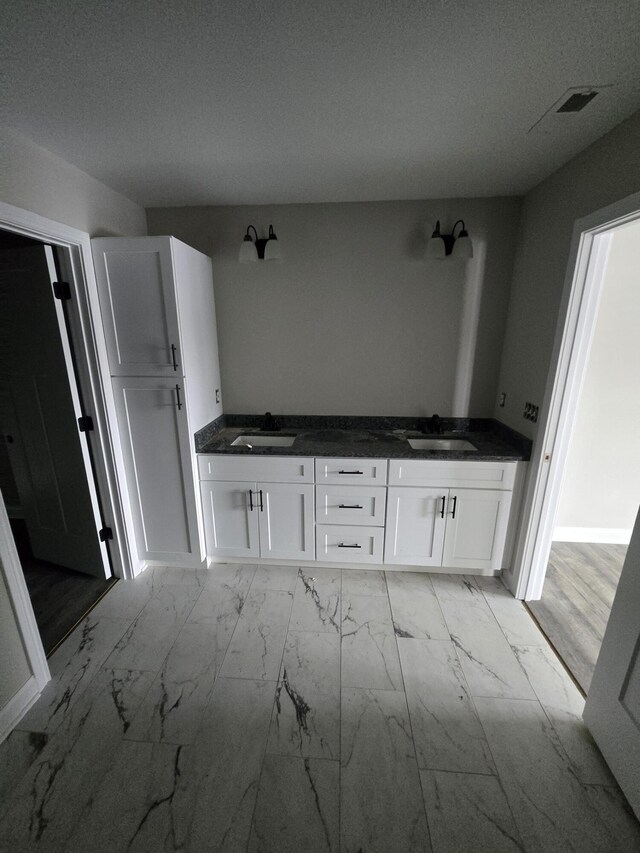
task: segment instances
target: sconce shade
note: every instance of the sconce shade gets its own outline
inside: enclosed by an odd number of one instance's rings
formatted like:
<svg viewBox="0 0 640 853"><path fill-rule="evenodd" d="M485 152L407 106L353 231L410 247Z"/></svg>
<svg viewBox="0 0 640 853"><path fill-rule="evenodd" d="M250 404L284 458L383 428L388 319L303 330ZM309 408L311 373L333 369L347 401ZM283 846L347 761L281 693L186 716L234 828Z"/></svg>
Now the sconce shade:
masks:
<svg viewBox="0 0 640 853"><path fill-rule="evenodd" d="M427 244L425 254L425 258L430 259L444 259L446 255L446 249L445 242L440 232L440 223L438 221L434 230Z"/></svg>
<svg viewBox="0 0 640 853"><path fill-rule="evenodd" d="M269 227L269 235L264 250L264 261L278 261L282 260L282 255L279 242L271 224Z"/></svg>
<svg viewBox="0 0 640 853"><path fill-rule="evenodd" d="M473 256L473 247L472 242L466 230L462 230L458 236L453 247L452 254L454 258L462 260L467 259L471 259Z"/></svg>
<svg viewBox="0 0 640 853"><path fill-rule="evenodd" d="M239 251L239 262L258 262L258 253L256 245L250 235L248 230L254 226L249 226L245 235Z"/></svg>

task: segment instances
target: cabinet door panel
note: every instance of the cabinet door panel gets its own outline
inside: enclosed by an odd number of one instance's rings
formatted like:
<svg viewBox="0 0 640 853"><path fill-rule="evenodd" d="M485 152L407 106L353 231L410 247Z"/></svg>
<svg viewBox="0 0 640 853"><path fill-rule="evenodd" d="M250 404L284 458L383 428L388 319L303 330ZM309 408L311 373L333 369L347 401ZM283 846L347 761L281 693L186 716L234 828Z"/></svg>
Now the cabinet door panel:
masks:
<svg viewBox="0 0 640 853"><path fill-rule="evenodd" d="M187 391L182 379L180 385L183 406L178 410L175 381L158 378L132 377L112 379L129 495L139 558L173 563L186 561L191 565L199 554L199 546L190 438L185 405Z"/></svg>
<svg viewBox="0 0 640 853"><path fill-rule="evenodd" d="M508 522L511 499L511 492L466 489L462 490L451 490L448 506L447 524L443 558L443 566L455 568L500 569L501 565ZM453 514L455 498L455 518Z"/></svg>
<svg viewBox="0 0 640 853"><path fill-rule="evenodd" d="M257 483L261 510L258 514L260 534L260 556L265 558L282 559L315 559L314 524L314 485L278 484Z"/></svg>
<svg viewBox="0 0 640 853"><path fill-rule="evenodd" d="M219 454L198 454L199 475L201 480L225 480L232 481L289 483L314 482L314 457L276 457L242 456Z"/></svg>
<svg viewBox="0 0 640 853"><path fill-rule="evenodd" d="M135 375L158 376L184 375L180 347L172 256L169 238L99 238L92 240L101 309L108 351L111 373L115 376Z"/></svg>
<svg viewBox="0 0 640 853"><path fill-rule="evenodd" d="M399 459L389 461L389 485L403 485L411 487L480 488L503 490L512 490L518 462L499 462L475 461L471 459L463 461ZM473 453L467 454L472 457Z"/></svg>
<svg viewBox="0 0 640 853"><path fill-rule="evenodd" d="M448 489L406 488L389 488L388 493L384 562L390 564L433 566L440 566L442 562L445 526L445 520L442 516L443 501L448 497Z"/></svg>
<svg viewBox="0 0 640 853"><path fill-rule="evenodd" d="M211 556L244 557L259 557L259 539L258 526L259 504L255 489L255 483L237 482L220 482L208 481L201 483L201 493L205 531L206 553ZM250 489L253 490L253 500L249 498Z"/></svg>

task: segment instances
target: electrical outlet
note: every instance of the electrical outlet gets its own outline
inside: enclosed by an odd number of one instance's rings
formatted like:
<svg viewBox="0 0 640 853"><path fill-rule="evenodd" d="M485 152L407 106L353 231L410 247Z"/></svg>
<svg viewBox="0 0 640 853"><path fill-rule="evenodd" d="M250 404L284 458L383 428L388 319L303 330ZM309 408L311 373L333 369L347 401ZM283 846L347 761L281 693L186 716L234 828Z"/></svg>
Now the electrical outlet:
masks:
<svg viewBox="0 0 640 853"><path fill-rule="evenodd" d="M220 402L220 389L216 389L215 392L215 400L216 404L219 404Z"/></svg>
<svg viewBox="0 0 640 853"><path fill-rule="evenodd" d="M505 406L506 398L506 394L505 392L501 392L499 396L499 400L498 403L499 407L503 407Z"/></svg>
<svg viewBox="0 0 640 853"><path fill-rule="evenodd" d="M524 406L523 415L524 418L532 422L537 422L538 418L539 407L527 401Z"/></svg>

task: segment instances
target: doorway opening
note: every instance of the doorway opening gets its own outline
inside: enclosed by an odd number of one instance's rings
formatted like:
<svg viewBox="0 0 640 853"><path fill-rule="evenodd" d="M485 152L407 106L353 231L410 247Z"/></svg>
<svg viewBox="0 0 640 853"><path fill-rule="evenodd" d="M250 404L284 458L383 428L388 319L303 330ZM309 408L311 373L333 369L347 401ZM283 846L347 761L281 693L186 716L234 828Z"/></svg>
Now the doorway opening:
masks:
<svg viewBox="0 0 640 853"><path fill-rule="evenodd" d="M529 524L520 541L521 569L516 588L583 692L588 693L640 501L640 446L634 430L640 416L640 357L637 350L637 330L640 319L640 303L636 272L640 264L640 199L636 195L576 223L555 348L545 400L544 418L534 450L532 481L528 493Z"/></svg>
<svg viewBox="0 0 640 853"><path fill-rule="evenodd" d="M100 534L104 532L103 513L96 484L90 432L93 424L82 399L74 349L73 324L60 271L69 261L64 249L18 233L0 230L0 425L0 484L45 653L49 655L114 582L107 547Z"/></svg>

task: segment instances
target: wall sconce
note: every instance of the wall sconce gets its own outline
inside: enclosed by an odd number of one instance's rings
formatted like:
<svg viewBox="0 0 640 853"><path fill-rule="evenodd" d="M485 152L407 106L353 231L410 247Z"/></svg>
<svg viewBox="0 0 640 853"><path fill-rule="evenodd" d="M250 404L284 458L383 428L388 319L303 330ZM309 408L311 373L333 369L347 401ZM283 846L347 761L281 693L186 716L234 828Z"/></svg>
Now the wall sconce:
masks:
<svg viewBox="0 0 640 853"><path fill-rule="evenodd" d="M429 259L443 259L447 256L451 255L456 259L469 259L473 257L473 246L467 231L463 220L458 220L454 225L451 234L445 234L440 232L440 221L438 220L435 228L427 244L425 257ZM458 225L462 226L457 236L455 234L455 230Z"/></svg>
<svg viewBox="0 0 640 853"><path fill-rule="evenodd" d="M252 262L260 260L271 260L280 261L282 258L280 247L272 225L269 226L268 238L259 238L256 229L253 225L249 225L239 251L239 262ZM252 229L254 233L255 239L249 234Z"/></svg>

